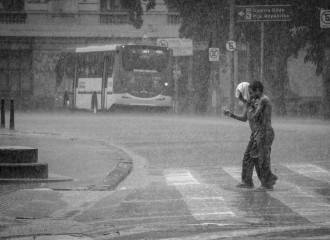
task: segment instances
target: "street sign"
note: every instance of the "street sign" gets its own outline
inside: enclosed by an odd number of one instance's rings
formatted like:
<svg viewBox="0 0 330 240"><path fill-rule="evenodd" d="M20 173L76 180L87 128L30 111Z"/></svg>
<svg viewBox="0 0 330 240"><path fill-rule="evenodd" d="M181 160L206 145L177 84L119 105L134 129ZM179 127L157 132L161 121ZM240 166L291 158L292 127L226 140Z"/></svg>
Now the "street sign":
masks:
<svg viewBox="0 0 330 240"><path fill-rule="evenodd" d="M181 76L181 69L179 65L174 65L173 68L173 78L176 80L180 78Z"/></svg>
<svg viewBox="0 0 330 240"><path fill-rule="evenodd" d="M226 45L226 49L229 51L234 51L236 48L236 42L231 40L227 42Z"/></svg>
<svg viewBox="0 0 330 240"><path fill-rule="evenodd" d="M320 13L320 27L323 28L330 28L330 10L321 10Z"/></svg>
<svg viewBox="0 0 330 240"><path fill-rule="evenodd" d="M237 23L238 22L246 22L279 21L291 21L292 15L291 5L247 5L243 6L236 6L235 9L236 13L235 14Z"/></svg>
<svg viewBox="0 0 330 240"><path fill-rule="evenodd" d="M192 56L193 54L193 44L192 40L188 39L174 38L166 38L164 39L157 39L157 46L162 46L167 47L173 49L173 56Z"/></svg>
<svg viewBox="0 0 330 240"><path fill-rule="evenodd" d="M219 61L219 48L209 48L209 60L210 62L215 61Z"/></svg>

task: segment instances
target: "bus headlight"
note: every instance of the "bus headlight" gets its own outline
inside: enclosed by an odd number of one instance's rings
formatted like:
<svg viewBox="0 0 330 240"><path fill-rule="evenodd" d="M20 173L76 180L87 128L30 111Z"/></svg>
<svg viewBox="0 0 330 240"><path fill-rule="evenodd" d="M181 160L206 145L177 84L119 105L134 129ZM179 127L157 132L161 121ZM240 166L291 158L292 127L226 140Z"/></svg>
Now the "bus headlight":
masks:
<svg viewBox="0 0 330 240"><path fill-rule="evenodd" d="M168 84L166 81L164 84L167 88Z"/></svg>

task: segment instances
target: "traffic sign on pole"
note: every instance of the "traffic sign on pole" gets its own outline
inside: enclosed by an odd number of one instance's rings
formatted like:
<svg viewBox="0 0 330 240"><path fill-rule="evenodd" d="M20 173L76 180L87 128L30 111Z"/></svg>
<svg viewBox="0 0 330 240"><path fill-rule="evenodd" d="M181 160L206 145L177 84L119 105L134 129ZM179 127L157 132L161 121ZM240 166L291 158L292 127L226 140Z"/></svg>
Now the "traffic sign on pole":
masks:
<svg viewBox="0 0 330 240"><path fill-rule="evenodd" d="M163 39L157 39L157 46L161 46L166 47L173 49L173 56L192 56L193 54L193 44L192 40L188 39L174 38L165 38Z"/></svg>
<svg viewBox="0 0 330 240"><path fill-rule="evenodd" d="M237 6L235 7L236 13L236 21L239 22L248 22L269 21L291 21L292 16L292 12L291 5L246 5L242 6Z"/></svg>
<svg viewBox="0 0 330 240"><path fill-rule="evenodd" d="M219 48L209 48L209 60L210 62L215 61L219 61Z"/></svg>
<svg viewBox="0 0 330 240"><path fill-rule="evenodd" d="M330 10L321 10L320 13L320 27L323 28L330 28Z"/></svg>
<svg viewBox="0 0 330 240"><path fill-rule="evenodd" d="M227 42L226 45L226 49L229 51L234 51L236 48L236 42L231 40Z"/></svg>

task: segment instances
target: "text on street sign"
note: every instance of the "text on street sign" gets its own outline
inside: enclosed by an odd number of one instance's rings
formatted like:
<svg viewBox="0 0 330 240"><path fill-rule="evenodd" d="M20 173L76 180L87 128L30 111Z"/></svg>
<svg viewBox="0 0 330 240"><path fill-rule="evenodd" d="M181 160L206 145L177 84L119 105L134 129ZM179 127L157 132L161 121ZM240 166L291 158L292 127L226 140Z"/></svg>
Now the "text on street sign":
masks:
<svg viewBox="0 0 330 240"><path fill-rule="evenodd" d="M235 7L236 15L236 21L239 22L248 22L269 21L291 21L292 16L292 12L291 5L249 5L251 6L246 5L244 6L237 6Z"/></svg>

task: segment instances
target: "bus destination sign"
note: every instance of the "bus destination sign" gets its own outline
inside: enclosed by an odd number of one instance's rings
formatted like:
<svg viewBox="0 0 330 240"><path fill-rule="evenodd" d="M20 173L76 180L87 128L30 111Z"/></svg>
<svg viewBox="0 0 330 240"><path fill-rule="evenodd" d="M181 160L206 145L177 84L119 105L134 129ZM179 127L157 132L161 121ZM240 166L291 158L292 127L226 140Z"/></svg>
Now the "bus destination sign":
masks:
<svg viewBox="0 0 330 240"><path fill-rule="evenodd" d="M249 5L251 6L246 5L244 6L236 6L235 9L236 21L239 22L249 22L282 21L291 21L292 15L291 5Z"/></svg>

